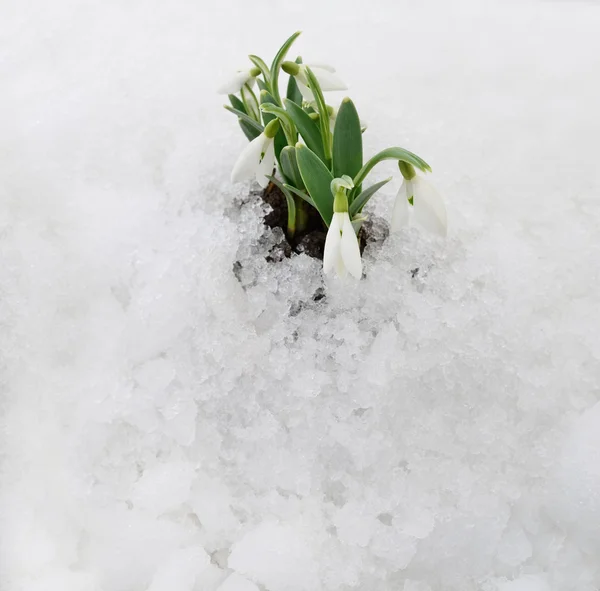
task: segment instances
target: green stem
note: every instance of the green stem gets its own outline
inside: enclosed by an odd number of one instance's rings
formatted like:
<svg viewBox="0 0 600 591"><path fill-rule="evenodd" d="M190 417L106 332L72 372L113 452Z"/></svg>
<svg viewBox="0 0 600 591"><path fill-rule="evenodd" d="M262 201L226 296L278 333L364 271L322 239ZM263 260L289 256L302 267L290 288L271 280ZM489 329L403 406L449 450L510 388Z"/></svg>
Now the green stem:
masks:
<svg viewBox="0 0 600 591"><path fill-rule="evenodd" d="M287 229L286 233L289 238L293 238L296 232L297 214L295 206L296 206L295 202L293 198L291 200L286 194L286 199L288 212Z"/></svg>
<svg viewBox="0 0 600 591"><path fill-rule="evenodd" d="M283 130L285 134L288 145L294 146L297 141L297 133L295 124L285 109L271 103L263 103L261 106L262 111L276 116L281 121Z"/></svg>
<svg viewBox="0 0 600 591"><path fill-rule="evenodd" d="M259 68L263 75L265 84L270 87L271 79L270 70L264 61L259 56L253 55L248 55L249 59L252 61L255 66Z"/></svg>
<svg viewBox="0 0 600 591"><path fill-rule="evenodd" d="M291 238L295 235L296 229L297 214L296 207L296 199L284 185L276 177L271 175L267 178L282 191L286 199L288 213L286 235Z"/></svg>
<svg viewBox="0 0 600 591"><path fill-rule="evenodd" d="M381 151L366 162L357 174L353 180L355 188L360 186L373 167L381 161L391 159L396 160L400 160L407 163L424 172L430 172L431 168L427 163L414 153L399 147L392 147Z"/></svg>
<svg viewBox="0 0 600 591"><path fill-rule="evenodd" d="M308 213L306 207L308 204L302 199L294 194L294 198L296 210L296 223L298 231L301 232L305 230L307 225L308 219Z"/></svg>

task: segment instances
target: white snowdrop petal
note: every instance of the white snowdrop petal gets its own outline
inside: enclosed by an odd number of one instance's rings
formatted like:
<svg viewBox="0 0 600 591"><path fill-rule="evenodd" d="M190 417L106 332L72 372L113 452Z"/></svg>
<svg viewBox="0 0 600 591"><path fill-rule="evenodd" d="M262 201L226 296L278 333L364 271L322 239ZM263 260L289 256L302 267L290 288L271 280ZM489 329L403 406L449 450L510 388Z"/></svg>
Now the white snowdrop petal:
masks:
<svg viewBox="0 0 600 591"><path fill-rule="evenodd" d="M334 213L332 219L326 238L324 249L323 266L323 270L326 274L337 268L338 262L341 261L340 251L341 233L341 226L339 214Z"/></svg>
<svg viewBox="0 0 600 591"><path fill-rule="evenodd" d="M304 100L311 103L315 101L314 95L308 86L297 77L296 80L297 85L302 95Z"/></svg>
<svg viewBox="0 0 600 591"><path fill-rule="evenodd" d="M250 74L249 70L238 72L233 76L219 88L217 92L220 94L234 94L240 91L244 84L250 81L253 85L254 79Z"/></svg>
<svg viewBox="0 0 600 591"><path fill-rule="evenodd" d="M447 217L446 208L442 197L430 183L421 177L418 176L413 179L414 197L414 218L416 222L426 229L441 236L446 236L447 232Z"/></svg>
<svg viewBox="0 0 600 591"><path fill-rule="evenodd" d="M322 90L325 91L346 90L347 86L337 75L327 70L320 68L316 68L312 70L320 85Z"/></svg>
<svg viewBox="0 0 600 591"><path fill-rule="evenodd" d="M346 267L345 268L344 262L340 254L336 260L336 264L335 269L338 277L343 278L347 277L348 271Z"/></svg>
<svg viewBox="0 0 600 591"><path fill-rule="evenodd" d="M262 188L266 188L269 182L267 175L272 175L275 163L274 141L271 139L267 139L265 144L263 147L265 153L263 158L258 165L256 171L256 180Z"/></svg>
<svg viewBox="0 0 600 591"><path fill-rule="evenodd" d="M342 230L341 245L341 256L345 266L349 273L353 275L355 278L360 279L362 275L362 263L358 241L357 237L354 231L349 215L346 212L344 219Z"/></svg>
<svg viewBox="0 0 600 591"><path fill-rule="evenodd" d="M263 133L247 144L240 154L233 168L231 175L231 180L233 183L251 179L256 173L260 160L260 156L263 151L266 138Z"/></svg>
<svg viewBox="0 0 600 591"><path fill-rule="evenodd" d="M310 62L312 63L306 65L312 69L320 69L325 70L332 73L336 72L336 69L332 66L326 63L322 63Z"/></svg>
<svg viewBox="0 0 600 591"><path fill-rule="evenodd" d="M402 228L407 226L409 221L409 205L407 197L407 182L405 179L397 193L395 202L393 207L391 223L391 230L394 232L398 231Z"/></svg>

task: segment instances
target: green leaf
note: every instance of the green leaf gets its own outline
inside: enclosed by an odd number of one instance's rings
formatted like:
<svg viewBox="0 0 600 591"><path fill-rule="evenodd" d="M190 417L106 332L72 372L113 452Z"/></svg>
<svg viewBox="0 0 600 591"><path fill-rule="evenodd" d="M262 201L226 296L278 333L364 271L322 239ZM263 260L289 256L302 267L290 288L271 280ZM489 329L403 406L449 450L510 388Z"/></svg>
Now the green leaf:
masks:
<svg viewBox="0 0 600 591"><path fill-rule="evenodd" d="M326 104L319 84L316 78L310 69L311 68L306 67L306 74L309 86L315 98L320 121L320 128L325 157L325 161L328 167L332 158L331 146L332 140L330 128L330 119Z"/></svg>
<svg viewBox="0 0 600 591"><path fill-rule="evenodd" d="M360 185L375 165L384 160L392 159L395 160L401 160L410 164L424 172L430 172L431 168L427 163L414 153L399 147L392 147L381 151L368 160L353 179L355 187Z"/></svg>
<svg viewBox="0 0 600 591"><path fill-rule="evenodd" d="M287 146L281 151L280 158L280 162L282 171L288 181L293 185L299 189L305 189L305 187L298 167L295 147L291 146Z"/></svg>
<svg viewBox="0 0 600 591"><path fill-rule="evenodd" d="M239 124L243 132L249 141L251 141L260 135L261 132L255 128L251 126L245 121L241 119L238 119Z"/></svg>
<svg viewBox="0 0 600 591"><path fill-rule="evenodd" d="M344 98L339 109L336 119L333 137L333 173L334 177L339 178L343 175L347 175L354 178L361 169L363 162L363 155L362 138L360 122L358 114L354 105L350 98Z"/></svg>
<svg viewBox="0 0 600 591"><path fill-rule="evenodd" d="M243 103L245 107L245 111L247 114L258 122L260 122L260 114L258 101L254 93L248 84L245 84L241 89L241 95Z"/></svg>
<svg viewBox="0 0 600 591"><path fill-rule="evenodd" d="M300 142L296 144L296 155L299 169L304 183L316 207L327 226L330 224L333 213L333 197L330 187L333 177L329 170L316 154Z"/></svg>
<svg viewBox="0 0 600 591"><path fill-rule="evenodd" d="M294 121L286 110L279 106L273 103L274 100L272 96L268 101L266 100L261 103L261 110L265 113L271 114L278 117L284 124L288 125L288 128L295 129Z"/></svg>
<svg viewBox="0 0 600 591"><path fill-rule="evenodd" d="M291 46L294 42L301 32L297 31L288 38L280 48L273 61L271 68L271 80L270 85L272 92L271 94L275 97L277 104L281 104L281 98L280 98L278 82L280 69L283 62Z"/></svg>
<svg viewBox="0 0 600 591"><path fill-rule="evenodd" d="M261 131L252 125L251 125L242 119L238 115L238 121L241 128L244 134L250 142L251 141L260 135ZM238 111L245 115L246 115L245 107L243 103L239 98L232 94L231 93L228 97L234 110L233 112Z"/></svg>
<svg viewBox="0 0 600 591"><path fill-rule="evenodd" d="M301 198L310 205L315 208L316 208L314 201L312 200L310 196L309 196L301 190L300 190L295 187L288 184L285 184L286 188L294 194L300 197Z"/></svg>
<svg viewBox="0 0 600 591"><path fill-rule="evenodd" d="M281 152L288 144L286 137L281 127L274 139L275 155L277 160L281 165L280 158Z"/></svg>
<svg viewBox="0 0 600 591"><path fill-rule="evenodd" d="M263 91L263 90L268 92L269 90L268 86L259 78L257 78L257 84L259 88L259 90Z"/></svg>
<svg viewBox="0 0 600 591"><path fill-rule="evenodd" d="M268 112L262 109L262 105L269 103L272 103L274 99L272 97L267 91L263 91L265 92L261 92L260 101L263 124L266 125L275 118L275 115Z"/></svg>
<svg viewBox="0 0 600 591"><path fill-rule="evenodd" d="M299 107L296 103L288 99L284 99L284 103L288 113L294 122L299 132L307 145L321 160L325 160L325 157L321 135L319 128L306 112Z"/></svg>
<svg viewBox="0 0 600 591"><path fill-rule="evenodd" d="M299 89L294 76L289 76L286 97L301 107L303 100L302 94ZM295 63L300 64L302 63L302 59L300 56L296 58Z"/></svg>
<svg viewBox="0 0 600 591"><path fill-rule="evenodd" d="M236 115L242 120L258 131L258 133L262 133L264 127L259 123L250 117L245 113L239 110L229 106L225 104L224 108L229 111Z"/></svg>
<svg viewBox="0 0 600 591"><path fill-rule="evenodd" d="M263 109L263 105L268 105L267 109L271 106L277 106L273 97L268 91L261 91L260 96L260 102L262 115L265 126L272 120L277 116L268 110Z"/></svg>
<svg viewBox="0 0 600 591"><path fill-rule="evenodd" d="M363 208L369 200L379 189L390 181L393 177L389 177L389 178L375 184L361 192L352 202L349 207L349 214L351 218L355 215L361 212Z"/></svg>
<svg viewBox="0 0 600 591"><path fill-rule="evenodd" d="M287 234L289 237L293 237L296 227L296 205L293 196L283 183L281 183L276 177L271 175L266 177L274 184L278 187L286 198L288 214L287 227Z"/></svg>
<svg viewBox="0 0 600 591"><path fill-rule="evenodd" d="M246 111L245 107L243 103L239 98L232 94L228 94L228 98L233 108L246 114L247 114Z"/></svg>
<svg viewBox="0 0 600 591"><path fill-rule="evenodd" d="M253 55L248 55L249 58L255 66L259 68L264 77L264 81L268 86L271 80L270 73L269 69L265 62L259 56Z"/></svg>

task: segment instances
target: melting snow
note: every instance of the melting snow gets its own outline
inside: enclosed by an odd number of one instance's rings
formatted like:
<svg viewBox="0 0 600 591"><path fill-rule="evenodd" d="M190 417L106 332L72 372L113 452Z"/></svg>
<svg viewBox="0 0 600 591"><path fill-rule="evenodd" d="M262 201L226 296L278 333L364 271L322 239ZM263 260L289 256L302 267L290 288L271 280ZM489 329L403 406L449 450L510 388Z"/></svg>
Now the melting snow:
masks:
<svg viewBox="0 0 600 591"><path fill-rule="evenodd" d="M600 586L600 338L598 329L600 194L598 155L600 87L600 5L593 2L478 2L416 3L376 0L367 5L338 2L126 2L3 3L0 66L2 85L0 184L2 411L0 589L8 591L376 591L596 591ZM445 242L411 229L365 252L366 279L358 283L323 282L319 263L303 255L274 265L264 261L278 234L263 229L260 204L249 199L250 185L230 185L229 171L245 141L214 90L250 51L269 59L288 33L304 29L296 49L307 59L334 62L369 129L364 137L367 154L390 145L403 145L424 157L434 168L432 180L447 199L451 231ZM370 209L389 217L398 178ZM373 182L395 172L391 164L377 167Z"/></svg>

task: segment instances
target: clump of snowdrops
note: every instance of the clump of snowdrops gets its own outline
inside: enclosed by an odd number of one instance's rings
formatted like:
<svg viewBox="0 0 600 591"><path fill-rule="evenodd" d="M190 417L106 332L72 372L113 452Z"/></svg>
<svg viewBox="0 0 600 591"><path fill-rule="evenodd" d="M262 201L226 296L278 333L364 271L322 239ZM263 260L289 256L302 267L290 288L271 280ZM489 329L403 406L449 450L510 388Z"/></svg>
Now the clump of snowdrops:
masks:
<svg viewBox="0 0 600 591"><path fill-rule="evenodd" d="M331 66L320 64L304 64L299 56L295 61L285 61L288 51L301 32L296 32L281 46L270 67L257 55L249 55L252 66L238 72L218 91L228 95L231 105L224 107L238 117L239 125L249 141L234 166L231 177L233 183L254 178L265 189L271 181L285 196L288 210L287 233L289 237L303 230L307 217L307 208L316 208L328 230L325 243L323 266L325 273L335 272L340 276L351 275L358 279L362 274L362 262L357 236L363 222L367 219L363 212L365 205L392 177L367 187L363 186L371 170L382 160L396 159L403 180L393 208L391 230L396 231L408 224L410 216L424 228L445 236L447 226L445 205L440 195L419 173L431 172L430 166L417 155L401 147L388 147L363 162L362 135L366 128L362 125L355 106L350 98L344 98L338 108L326 103L324 92L347 89ZM289 76L285 98L280 95L280 75L282 71ZM252 90L256 82L259 92Z"/></svg>

